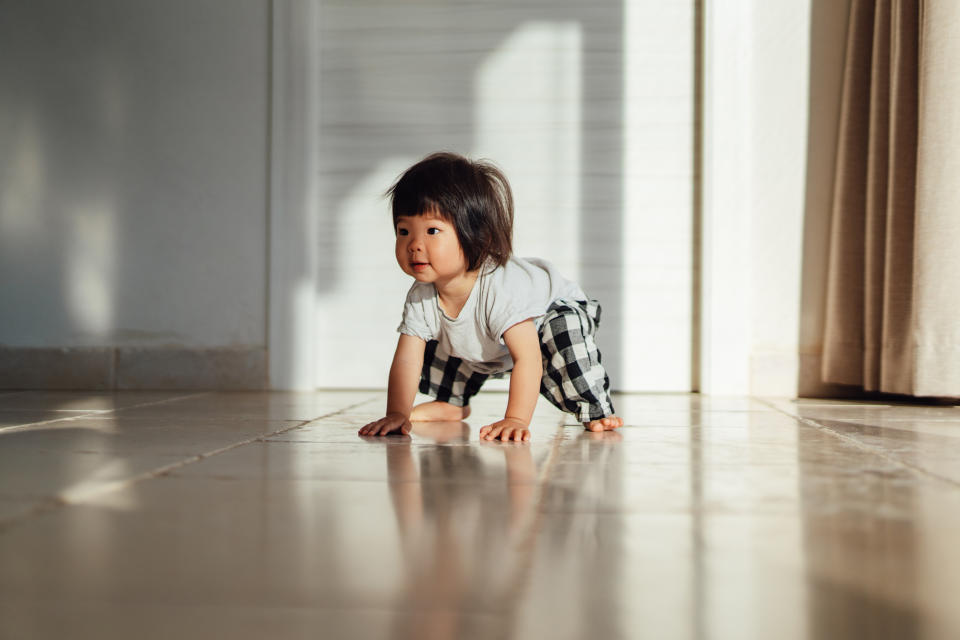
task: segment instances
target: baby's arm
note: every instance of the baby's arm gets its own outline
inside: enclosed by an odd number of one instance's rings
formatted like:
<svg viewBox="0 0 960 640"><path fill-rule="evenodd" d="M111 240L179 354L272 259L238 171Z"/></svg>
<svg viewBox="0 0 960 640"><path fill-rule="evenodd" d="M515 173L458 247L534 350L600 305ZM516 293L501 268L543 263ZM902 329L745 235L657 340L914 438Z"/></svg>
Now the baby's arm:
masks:
<svg viewBox="0 0 960 640"><path fill-rule="evenodd" d="M367 424L358 431L360 435L382 436L398 430L403 434L408 434L412 428L409 418L416 395L422 368L426 343L420 338L401 333L399 338L389 376L386 416L380 420Z"/></svg>
<svg viewBox="0 0 960 640"><path fill-rule="evenodd" d="M514 364L510 380L508 403L504 419L481 428L479 438L489 440L495 439L525 441L530 439L529 426L536 404L542 379L542 360L539 337L532 318L511 326L503 335L504 341L511 354Z"/></svg>

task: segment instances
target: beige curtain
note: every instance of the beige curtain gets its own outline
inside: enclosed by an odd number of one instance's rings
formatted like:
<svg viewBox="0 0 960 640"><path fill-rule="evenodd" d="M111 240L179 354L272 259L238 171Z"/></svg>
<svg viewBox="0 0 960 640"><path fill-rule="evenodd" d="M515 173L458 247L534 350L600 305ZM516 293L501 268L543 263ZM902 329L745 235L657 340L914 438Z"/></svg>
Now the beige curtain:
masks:
<svg viewBox="0 0 960 640"><path fill-rule="evenodd" d="M852 0L849 24L830 245L822 378L827 382L856 385L866 390L922 396L960 397L960 0Z"/></svg>

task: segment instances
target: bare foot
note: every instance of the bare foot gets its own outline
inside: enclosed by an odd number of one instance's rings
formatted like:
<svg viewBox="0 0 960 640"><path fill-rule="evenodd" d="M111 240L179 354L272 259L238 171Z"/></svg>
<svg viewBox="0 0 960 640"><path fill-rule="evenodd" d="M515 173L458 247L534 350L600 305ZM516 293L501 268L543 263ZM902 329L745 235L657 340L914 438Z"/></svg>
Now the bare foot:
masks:
<svg viewBox="0 0 960 640"><path fill-rule="evenodd" d="M617 416L610 416L584 423L585 430L586 429L593 432L597 432L615 429L623 425L623 420Z"/></svg>
<svg viewBox="0 0 960 640"><path fill-rule="evenodd" d="M470 407L459 407L446 402L436 401L432 401L415 406L412 410L410 417L410 421L457 421L465 419L470 415Z"/></svg>

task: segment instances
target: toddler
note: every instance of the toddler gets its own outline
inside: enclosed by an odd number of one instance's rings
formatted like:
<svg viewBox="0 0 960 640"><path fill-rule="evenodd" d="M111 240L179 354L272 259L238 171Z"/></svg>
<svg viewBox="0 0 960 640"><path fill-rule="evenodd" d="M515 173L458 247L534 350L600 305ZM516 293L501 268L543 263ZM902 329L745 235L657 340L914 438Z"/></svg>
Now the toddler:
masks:
<svg viewBox="0 0 960 640"><path fill-rule="evenodd" d="M396 242L396 258L402 270L416 280L407 294L396 351L390 368L386 417L361 427L359 435L386 435L394 432L409 433L412 421L461 420L469 416L469 402L487 378L511 373L505 418L481 428L480 439L529 441L529 426L539 393L563 411L573 414L591 432L622 427L623 421L615 415L609 394L609 381L593 338L600 319L600 306L546 261L512 256L513 198L506 177L495 166L450 153L435 153L409 168L387 192L391 200ZM417 390L436 400L413 406Z"/></svg>

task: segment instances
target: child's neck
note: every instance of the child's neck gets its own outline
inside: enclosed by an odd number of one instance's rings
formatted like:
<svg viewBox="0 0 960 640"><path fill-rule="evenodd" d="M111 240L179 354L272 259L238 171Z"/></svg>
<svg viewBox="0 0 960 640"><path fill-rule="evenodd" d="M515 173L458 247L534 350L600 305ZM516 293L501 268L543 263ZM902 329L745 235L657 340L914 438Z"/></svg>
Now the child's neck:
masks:
<svg viewBox="0 0 960 640"><path fill-rule="evenodd" d="M437 290L441 309L448 317L456 319L459 315L470 295L479 274L479 270L466 272L444 283L434 282Z"/></svg>

